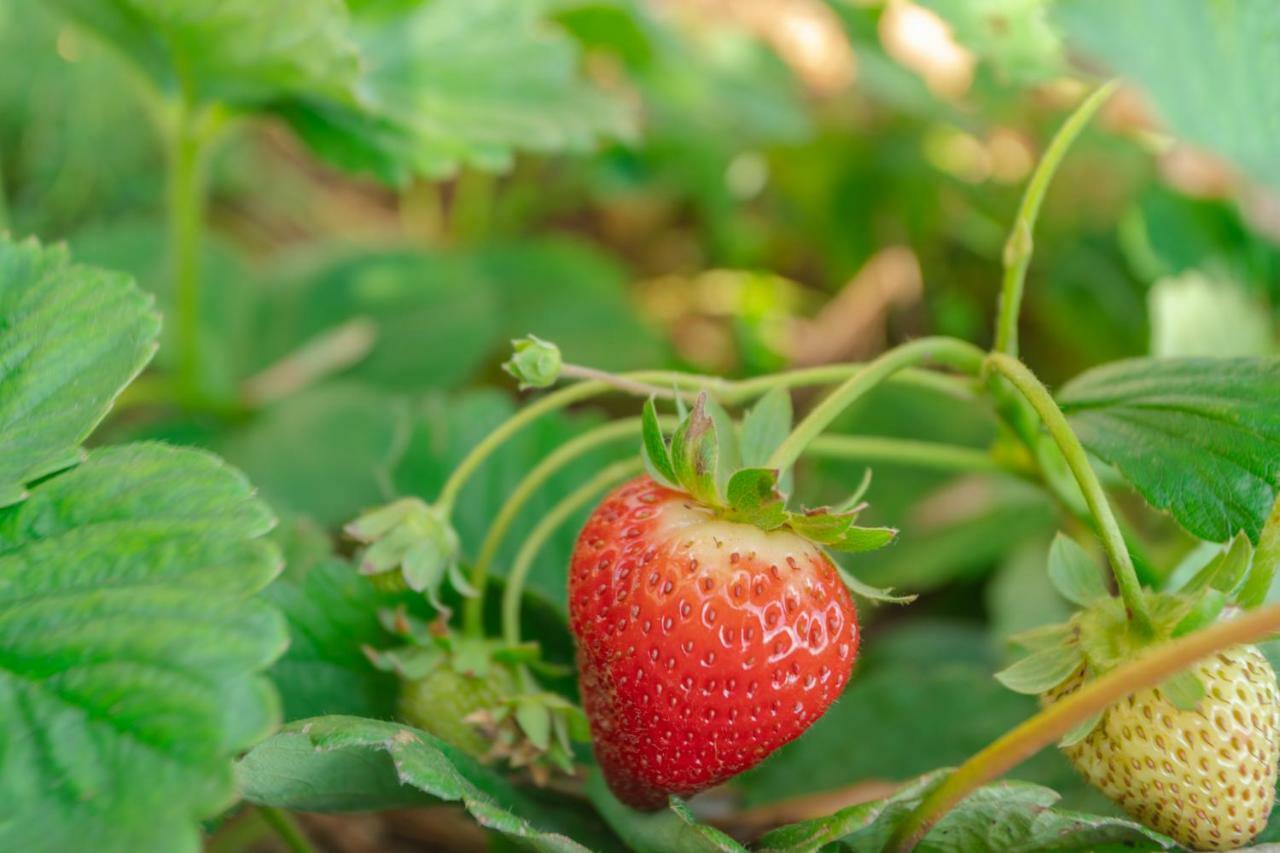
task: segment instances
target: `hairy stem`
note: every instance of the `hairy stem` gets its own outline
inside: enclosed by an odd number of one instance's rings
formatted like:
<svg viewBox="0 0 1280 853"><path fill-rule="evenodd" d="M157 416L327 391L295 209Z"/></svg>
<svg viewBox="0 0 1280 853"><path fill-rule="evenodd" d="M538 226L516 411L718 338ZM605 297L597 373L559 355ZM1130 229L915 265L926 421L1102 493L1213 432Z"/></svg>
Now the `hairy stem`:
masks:
<svg viewBox="0 0 1280 853"><path fill-rule="evenodd" d="M524 583L538 553L552 534L575 513L608 488L637 473L643 468L640 459L629 459L606 467L559 502L554 508L544 515L522 545L513 563L504 588L502 604L503 637L508 644L517 645L520 640L519 614Z"/></svg>
<svg viewBox="0 0 1280 853"><path fill-rule="evenodd" d="M1083 721L1136 691L1157 685L1212 653L1244 643L1254 642L1280 630L1280 605L1272 605L1246 614L1236 619L1219 623L1166 644L1151 648L1134 660L1085 685L1075 693L1051 705L1002 736L964 763L926 797L899 827L887 850L910 851L948 811L973 791L1004 773L1043 748L1057 741Z"/></svg>
<svg viewBox="0 0 1280 853"><path fill-rule="evenodd" d="M974 374L978 373L985 353L972 345L955 339L934 337L920 339L889 350L865 365L813 409L809 413L774 452L767 463L767 467L781 470L790 467L809 444L824 430L853 402L898 371L929 361L934 361Z"/></svg>
<svg viewBox="0 0 1280 853"><path fill-rule="evenodd" d="M1025 477L1031 476L1033 472L997 460L988 452L973 448L934 442L871 436L820 435L811 442L806 451L807 455L828 458L901 464L949 472L980 473L995 473Z"/></svg>
<svg viewBox="0 0 1280 853"><path fill-rule="evenodd" d="M1056 133L1034 171L1024 192L1014 225L1004 249L1004 273L997 320L995 351L1017 356L1018 351L1018 322L1026 277L1033 251L1033 232L1045 194L1067 151L1096 112L1115 90L1118 82L1112 81L1101 86L1081 103Z"/></svg>
<svg viewBox="0 0 1280 853"><path fill-rule="evenodd" d="M292 815L276 807L259 806L258 810L265 822L271 826L290 853L318 853Z"/></svg>
<svg viewBox="0 0 1280 853"><path fill-rule="evenodd" d="M1131 624L1148 637L1154 633L1150 615L1124 537L1101 484L1089 461L1086 451L1047 389L1021 361L1007 355L993 352L986 360L990 369L1003 376L1027 399L1060 449L1084 497L1090 512L1097 523L1097 530L1105 549Z"/></svg>

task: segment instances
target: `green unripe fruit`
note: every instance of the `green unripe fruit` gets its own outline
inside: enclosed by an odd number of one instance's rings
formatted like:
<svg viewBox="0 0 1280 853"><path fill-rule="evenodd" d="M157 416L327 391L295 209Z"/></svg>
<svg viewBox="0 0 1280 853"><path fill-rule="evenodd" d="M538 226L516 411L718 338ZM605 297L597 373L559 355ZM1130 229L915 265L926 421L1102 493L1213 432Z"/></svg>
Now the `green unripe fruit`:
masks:
<svg viewBox="0 0 1280 853"><path fill-rule="evenodd" d="M434 735L477 758L483 757L492 745L466 718L478 711L494 709L500 706L515 693L515 680L506 668L494 666L483 678L460 673L447 665L440 665L423 678L402 681L397 713L403 721Z"/></svg>

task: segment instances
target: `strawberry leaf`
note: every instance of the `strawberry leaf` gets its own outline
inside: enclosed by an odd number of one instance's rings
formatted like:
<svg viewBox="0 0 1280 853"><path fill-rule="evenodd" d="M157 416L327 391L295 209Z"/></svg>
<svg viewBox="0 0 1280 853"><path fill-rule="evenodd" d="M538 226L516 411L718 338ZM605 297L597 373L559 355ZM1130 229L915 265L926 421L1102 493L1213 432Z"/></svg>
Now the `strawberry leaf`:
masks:
<svg viewBox="0 0 1280 853"><path fill-rule="evenodd" d="M73 264L64 248L42 248L34 239L16 243L0 236L0 507L23 499L26 484L77 463L84 457L78 446L105 415L116 396L152 357L159 324L150 299L123 275Z"/></svg>
<svg viewBox="0 0 1280 853"><path fill-rule="evenodd" d="M694 408L680 424L674 435L671 449L673 469L678 485L703 504L714 506L720 503L717 482L718 444L715 423L706 411L706 395L704 391L697 399Z"/></svg>
<svg viewBox="0 0 1280 853"><path fill-rule="evenodd" d="M1072 643L1047 648L1032 654L995 674L995 678L1002 684L1015 692L1033 695L1038 695L1060 684L1083 664L1083 656L1078 645Z"/></svg>
<svg viewBox="0 0 1280 853"><path fill-rule="evenodd" d="M655 402L652 397L644 404L642 416L642 452L647 471L653 479L662 485L672 488L678 488L678 481L673 467L669 448L658 421Z"/></svg>
<svg viewBox="0 0 1280 853"><path fill-rule="evenodd" d="M427 732L392 722L345 716L324 716L294 723L250 750L236 768L244 798L253 803L294 810L324 812L410 807L442 802L461 803L483 827L540 850L581 853L589 848L610 850L617 842L598 829L598 825L568 809L553 809L521 792L501 775Z"/></svg>
<svg viewBox="0 0 1280 853"><path fill-rule="evenodd" d="M742 464L755 467L764 466L775 449L783 442L790 431L793 417L790 394L784 388L774 388L762 397L744 416L741 427L741 446Z"/></svg>
<svg viewBox="0 0 1280 853"><path fill-rule="evenodd" d="M1064 598L1082 607L1087 607L1095 601L1109 595L1103 578L1101 569L1076 541L1059 532L1050 547L1048 566L1048 576L1054 587Z"/></svg>
<svg viewBox="0 0 1280 853"><path fill-rule="evenodd" d="M774 530L786 524L790 515L787 511L784 498L778 490L776 469L744 468L733 474L726 489L728 503L734 519L753 525L763 530Z"/></svg>
<svg viewBox="0 0 1280 853"><path fill-rule="evenodd" d="M0 776L0 850L197 850L201 822L234 803L231 757L269 732L279 720L279 699L261 671L283 652L288 638L280 614L254 595L280 571L279 552L261 538L274 521L242 476L206 452L144 444L94 450L81 466L35 485L27 501L0 510L0 748L4 769Z"/></svg>

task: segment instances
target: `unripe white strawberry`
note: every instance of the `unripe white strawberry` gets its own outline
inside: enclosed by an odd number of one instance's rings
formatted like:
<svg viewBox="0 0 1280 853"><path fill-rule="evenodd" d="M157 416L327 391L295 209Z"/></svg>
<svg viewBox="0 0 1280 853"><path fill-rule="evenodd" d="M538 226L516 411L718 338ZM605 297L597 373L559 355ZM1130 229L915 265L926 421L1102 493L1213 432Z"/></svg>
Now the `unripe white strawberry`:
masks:
<svg viewBox="0 0 1280 853"><path fill-rule="evenodd" d="M1108 708L1095 728L1080 741L1063 751L1085 778L1139 821L1190 848L1200 850L1230 850L1247 844L1265 827L1274 800L1280 745L1280 693L1272 667L1255 646L1237 646L1199 662L1193 669L1206 691L1194 710L1181 711L1156 688L1144 690ZM1044 696L1051 703L1077 690L1084 680L1084 668Z"/></svg>

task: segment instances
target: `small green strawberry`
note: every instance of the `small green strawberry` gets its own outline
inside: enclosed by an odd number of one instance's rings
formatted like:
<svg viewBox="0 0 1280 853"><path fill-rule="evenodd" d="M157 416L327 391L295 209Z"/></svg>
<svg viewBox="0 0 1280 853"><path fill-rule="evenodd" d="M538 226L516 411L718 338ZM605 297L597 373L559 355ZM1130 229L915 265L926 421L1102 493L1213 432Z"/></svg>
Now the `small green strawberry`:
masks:
<svg viewBox="0 0 1280 853"><path fill-rule="evenodd" d="M1071 732L1059 743L1065 755L1086 779L1137 820L1186 847L1199 850L1229 850L1249 843L1266 825L1274 799L1280 750L1280 688L1271 665L1255 646L1237 646L1200 661L1156 687L1142 690L1112 705ZM1150 632L1134 629L1121 599L1108 595L1099 568L1076 542L1060 535L1050 552L1049 575L1060 592L1082 608L1067 623L1040 628L1015 639L1031 653L996 676L1005 685L1022 693L1039 694L1047 705L1061 700L1094 679L1138 656L1151 645L1162 643L1224 617L1228 602L1248 600L1242 591L1253 587L1252 547L1241 536L1183 586L1171 592L1142 592L1153 623Z"/></svg>
<svg viewBox="0 0 1280 853"><path fill-rule="evenodd" d="M506 668L494 668L481 677L460 672L444 660L423 677L402 680L397 708L398 716L407 723L435 735L476 758L484 758L491 745L473 721L477 713L489 712L502 706L516 691L515 680Z"/></svg>
<svg viewBox="0 0 1280 853"><path fill-rule="evenodd" d="M1192 670L1207 690L1194 711L1178 709L1159 688L1143 690L1108 708L1091 733L1062 751L1086 779L1136 819L1185 846L1198 850L1230 850L1246 845L1264 828L1273 805L1280 748L1280 694L1272 667L1255 646L1239 646L1198 663ZM1045 696L1053 702L1075 691L1085 681L1083 669Z"/></svg>

